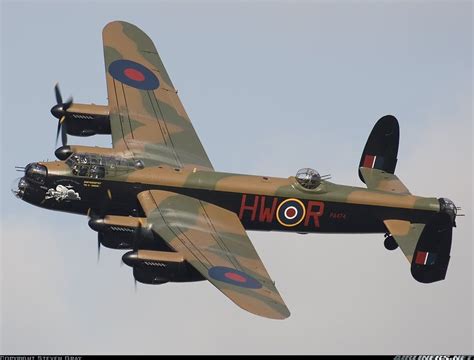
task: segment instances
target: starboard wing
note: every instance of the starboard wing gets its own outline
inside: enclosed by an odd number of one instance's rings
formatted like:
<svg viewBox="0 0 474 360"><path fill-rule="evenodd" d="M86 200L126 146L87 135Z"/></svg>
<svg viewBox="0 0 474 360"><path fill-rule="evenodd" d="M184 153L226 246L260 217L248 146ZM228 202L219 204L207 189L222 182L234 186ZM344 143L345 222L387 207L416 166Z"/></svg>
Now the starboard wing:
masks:
<svg viewBox="0 0 474 360"><path fill-rule="evenodd" d="M237 305L250 312L260 316L276 319L283 319L288 317L290 313L264 266L237 216L232 212L212 204L187 196L160 190L143 191L138 195L138 199L145 213L153 231L184 257L188 262L216 287Z"/></svg>

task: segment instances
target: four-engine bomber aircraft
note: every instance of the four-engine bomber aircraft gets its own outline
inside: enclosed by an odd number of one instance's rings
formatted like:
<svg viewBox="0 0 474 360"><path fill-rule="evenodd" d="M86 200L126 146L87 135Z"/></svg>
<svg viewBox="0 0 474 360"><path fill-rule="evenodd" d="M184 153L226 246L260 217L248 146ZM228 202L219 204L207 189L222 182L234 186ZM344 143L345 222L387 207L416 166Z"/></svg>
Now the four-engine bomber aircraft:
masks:
<svg viewBox="0 0 474 360"><path fill-rule="evenodd" d="M411 266L411 272L416 281L427 283L445 279L449 260L452 235L457 209L451 200L414 196L394 174L399 144L399 127L396 118L387 114L378 121L369 136L359 164L359 176L368 188L353 187L335 184L308 167L287 178L282 178L224 173L215 171L184 109L154 45L148 36L133 24L116 21L108 24L103 31L104 52L108 97L108 106L76 104L71 100L63 102L59 89L55 87L57 103L50 111L59 119L57 136L61 133L63 144L55 153L59 161L31 163L24 168L25 173L13 190L24 201L48 209L88 215L90 228L98 232L98 244L115 249L131 249L122 258L124 263L132 267L135 280L147 284L208 280L236 304L249 312L269 318L282 319L288 317L290 313L247 235L246 230L268 230L304 233L385 233L385 247L391 250L400 247ZM86 136L97 134L111 134L114 148L106 148L66 145L67 134Z"/></svg>

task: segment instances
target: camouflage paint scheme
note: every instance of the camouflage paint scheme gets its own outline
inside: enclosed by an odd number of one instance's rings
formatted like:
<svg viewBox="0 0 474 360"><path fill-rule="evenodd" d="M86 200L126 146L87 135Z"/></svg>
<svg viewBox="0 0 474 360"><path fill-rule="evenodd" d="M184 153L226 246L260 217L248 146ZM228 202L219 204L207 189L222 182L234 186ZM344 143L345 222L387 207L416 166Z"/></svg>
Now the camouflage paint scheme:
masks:
<svg viewBox="0 0 474 360"><path fill-rule="evenodd" d="M202 274L210 274L210 270L216 267L225 267L229 269L235 269L257 280L262 286L254 289L250 289L219 281L209 275L209 281L238 305L247 310L271 318L283 318L288 317L290 313L278 292L252 244L248 238L245 230L235 213L209 203L190 197L166 191L153 190L141 192L138 196L139 200L153 229L157 233L174 249L183 255L188 262Z"/></svg>
<svg viewBox="0 0 474 360"><path fill-rule="evenodd" d="M213 168L195 131L188 117L153 43L147 35L135 26L124 22L111 22L104 28L103 35L105 63L113 148L135 158L146 160L148 165L165 164L178 168L187 167L212 170ZM151 90L144 90L126 85L112 76L109 70L112 63L124 59L138 63L150 70L159 80L158 88Z"/></svg>
<svg viewBox="0 0 474 360"><path fill-rule="evenodd" d="M91 228L99 232L99 244L118 249L134 249L123 256L124 262L133 267L137 281L160 284L169 281L194 281L207 279L237 305L252 313L269 318L282 319L288 317L290 313L247 235L245 230L288 231L302 233L390 233L412 266L412 273L418 281L430 282L444 279L445 269L437 269L436 275L415 275L430 268L419 261L423 255L425 264L429 258L429 244L420 251L419 244L426 227L434 231L433 219L446 218L439 199L414 196L394 174L398 144L398 122L391 116L384 117L376 124L364 151L359 168L361 178L368 188L339 185L322 179L315 189L306 188L294 177L283 178L215 172L213 167L183 107L153 43L146 34L132 24L116 21L104 27L103 36L109 106L72 104L67 115L76 123L67 130L79 135L84 128L83 136L99 131L94 121L110 119L110 127L101 127L100 131L111 133L113 144L111 149L70 145L58 149L57 156L68 158L64 161L43 162L28 165L16 192L25 201L49 209L89 215ZM384 126L396 130L394 140L388 145L378 144L378 133ZM451 237L452 222L443 222L450 240L444 240L444 265L447 269ZM54 198L45 198L45 192L56 193L62 193ZM386 165L377 166L382 156L386 155ZM84 168L88 175L80 174Z"/></svg>

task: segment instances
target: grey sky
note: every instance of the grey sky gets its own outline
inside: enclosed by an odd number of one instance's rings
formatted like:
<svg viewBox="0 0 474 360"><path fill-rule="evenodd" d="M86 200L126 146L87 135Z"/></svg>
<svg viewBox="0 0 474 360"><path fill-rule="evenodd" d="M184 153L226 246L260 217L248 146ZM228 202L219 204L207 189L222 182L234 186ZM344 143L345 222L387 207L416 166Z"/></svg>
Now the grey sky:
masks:
<svg viewBox="0 0 474 360"><path fill-rule="evenodd" d="M2 142L1 340L0 353L325 353L473 353L472 140L472 2L299 2L232 2L224 4L206 2L1 2ZM12 197L8 186L17 175L13 166L53 157L56 121L48 111L54 103L53 86L59 80L65 98L71 93L77 102L107 104L101 37L102 27L111 20L126 20L142 28L154 41L216 170L287 177L306 165L331 174L334 182L363 186L356 173L362 149L375 120L386 114L393 114L400 120L401 138L397 174L415 195L450 197L468 216L458 219L447 277L443 282L427 285L416 283L401 252L386 252L381 235L305 235L249 232L250 237L293 315L285 321L266 320L239 309L208 283L172 284L161 286L139 285L135 294L131 269L119 266L122 252L103 248L100 264L96 263L96 234L87 227L87 218L37 209ZM71 137L70 142L110 146L109 136L82 139Z"/></svg>

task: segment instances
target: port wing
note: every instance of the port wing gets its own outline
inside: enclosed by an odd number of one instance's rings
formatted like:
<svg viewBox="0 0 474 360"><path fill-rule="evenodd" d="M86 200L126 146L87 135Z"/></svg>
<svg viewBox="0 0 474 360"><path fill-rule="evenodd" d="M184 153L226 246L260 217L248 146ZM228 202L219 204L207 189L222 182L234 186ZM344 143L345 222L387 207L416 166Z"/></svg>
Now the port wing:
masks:
<svg viewBox="0 0 474 360"><path fill-rule="evenodd" d="M116 21L107 24L103 31L103 39L106 75L112 139L114 149L138 160L142 160L145 166L149 166L165 164L177 168L185 167L212 170L212 165L197 135L152 41L144 32L135 26L126 22Z"/></svg>
<svg viewBox="0 0 474 360"><path fill-rule="evenodd" d="M155 233L162 238L188 262L216 287L237 305L254 314L268 318L279 319L287 318L290 313L264 266L237 216L232 212L212 204L187 196L165 191L151 190L139 194L138 199L147 217L148 222Z"/></svg>

